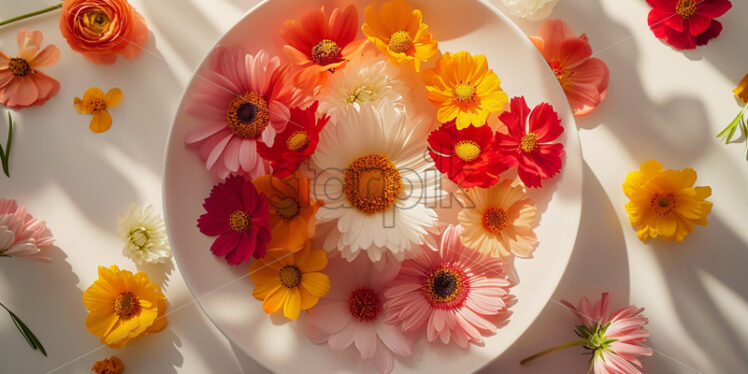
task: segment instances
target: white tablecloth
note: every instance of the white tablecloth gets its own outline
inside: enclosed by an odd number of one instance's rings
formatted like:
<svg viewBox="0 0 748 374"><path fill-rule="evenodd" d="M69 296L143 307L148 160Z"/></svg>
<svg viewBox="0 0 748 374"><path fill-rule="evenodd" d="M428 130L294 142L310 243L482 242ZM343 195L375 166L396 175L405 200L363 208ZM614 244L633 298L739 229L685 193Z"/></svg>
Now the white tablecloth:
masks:
<svg viewBox="0 0 748 374"><path fill-rule="evenodd" d="M588 364L580 349L570 349L519 368L520 358L572 338L573 316L557 302L614 289L616 307L630 303L645 307L652 336L648 343L658 352L643 362L650 373L739 373L748 368L748 276L748 230L744 230L748 209L748 165L742 144L723 145L714 137L738 112L731 90L748 69L746 44L748 4L742 0L733 1L734 8L720 20L726 26L720 38L692 52L677 52L657 40L647 28L648 5L642 0L562 0L551 17L566 20L577 33L586 32L596 53L610 66L611 78L608 100L589 117L578 119L585 163L583 214L576 246L567 272L539 318L511 348L489 366L485 372L522 373L584 373ZM218 37L258 0L131 0L146 19L152 34L145 53L135 61L119 61L115 66L96 66L70 50L58 32L58 12L0 28L0 49L14 54L16 33L22 27L44 31L45 43L54 42L63 52L59 63L45 71L62 82L61 92L44 106L13 113L17 122L11 165L11 179L0 176L0 196L15 198L48 223L58 242L52 265L20 259L0 259L0 300L17 312L37 334L49 352L48 358L30 349L5 315L0 315L0 373L86 372L96 361L115 354L123 360L129 373L253 373L265 371L237 347L231 345L199 310L178 271L172 266L152 266L144 269L165 287L173 313L164 332L138 339L120 352L104 347L85 330L82 293L97 277L97 266L115 264L135 271L134 264L120 253L121 243L115 235L116 216L133 202L161 207L162 162L166 137L181 94L197 64ZM714 206L708 227L699 227L682 243L641 243L628 223L621 186L626 174L647 159L659 159L667 168L696 168L699 185L712 185ZM124 102L112 111L114 128L99 136L87 130L89 118L75 113L71 101L91 86L122 88ZM50 5L44 0L2 0L0 20ZM516 20L525 33L533 34L540 23Z"/></svg>

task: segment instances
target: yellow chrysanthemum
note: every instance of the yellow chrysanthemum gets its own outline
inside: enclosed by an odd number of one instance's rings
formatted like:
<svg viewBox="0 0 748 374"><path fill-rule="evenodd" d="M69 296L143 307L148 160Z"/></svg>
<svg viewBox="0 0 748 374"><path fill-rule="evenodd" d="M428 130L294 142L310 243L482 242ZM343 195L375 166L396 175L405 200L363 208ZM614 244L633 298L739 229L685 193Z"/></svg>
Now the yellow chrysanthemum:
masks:
<svg viewBox="0 0 748 374"><path fill-rule="evenodd" d="M112 124L112 119L107 109L118 105L123 96L122 91L118 88L112 88L105 94L102 90L97 87L91 87L84 92L83 99L76 97L74 99L74 107L79 114L92 114L92 118L89 124L90 130L95 133L101 133L110 129Z"/></svg>
<svg viewBox="0 0 748 374"><path fill-rule="evenodd" d="M282 249L270 250L263 258L255 260L249 268L249 277L256 285L253 294L257 299L263 301L263 310L269 314L275 313L282 308L284 316L291 320L297 319L301 310L308 310L317 304L318 300L329 292L330 286L329 277L321 272L327 265L327 256L325 250L311 250L311 244L308 240L302 249L294 253Z"/></svg>
<svg viewBox="0 0 748 374"><path fill-rule="evenodd" d="M641 164L640 171L633 171L626 176L626 180L623 184L623 190L630 201L625 205L631 224L638 229L637 235L643 242L659 236L668 241L673 240L682 241L685 236L692 232L695 224L708 225L707 217L711 210L713 203L704 200L711 195L711 187L692 187L697 178L696 172L689 168L681 170L664 170L662 165L658 161L650 160Z"/></svg>
<svg viewBox="0 0 748 374"><path fill-rule="evenodd" d="M477 127L485 125L489 113L502 113L504 105L509 99L507 94L501 90L500 85L501 81L493 71L488 68L486 57L482 55L471 56L468 52L461 51L455 54L447 52L439 60L435 68L425 70L422 74L422 78L426 86L429 101L439 107L437 117L440 122L445 123L456 120L457 129L464 129L472 124Z"/></svg>
<svg viewBox="0 0 748 374"><path fill-rule="evenodd" d="M738 86L733 90L734 94L744 103L748 103L748 74L746 74L743 79L739 82Z"/></svg>
<svg viewBox="0 0 748 374"><path fill-rule="evenodd" d="M99 278L83 293L83 300L86 308L89 312L85 321L87 329L93 335L101 338L101 342L113 348L120 349L126 346L129 341L141 334L157 332L164 328L166 321L164 314L166 310L166 299L157 284L151 282L144 272L133 273L113 265L109 268L99 266L98 271Z"/></svg>
<svg viewBox="0 0 748 374"><path fill-rule="evenodd" d="M418 9L411 10L404 0L395 0L382 4L379 14L373 5L369 5L365 10L366 22L362 25L362 30L369 40L383 53L389 57L393 64L401 65L406 64L413 64L415 71L419 72L421 64L426 62L438 52L437 41L433 40L427 24L422 22L422 12Z"/></svg>

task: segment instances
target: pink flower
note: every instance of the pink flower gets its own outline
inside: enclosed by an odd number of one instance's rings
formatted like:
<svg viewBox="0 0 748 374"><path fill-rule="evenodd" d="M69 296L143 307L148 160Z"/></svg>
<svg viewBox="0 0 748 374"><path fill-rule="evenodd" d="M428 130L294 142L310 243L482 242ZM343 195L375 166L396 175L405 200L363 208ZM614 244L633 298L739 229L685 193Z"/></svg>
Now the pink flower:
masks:
<svg viewBox="0 0 748 374"><path fill-rule="evenodd" d="M39 31L29 32L23 28L17 35L17 41L19 52L17 57L10 57L0 51L0 103L10 108L19 109L36 105L42 105L59 91L60 86L58 81L37 69L44 67L52 66L59 60L60 50L55 45L49 45L40 51L43 34Z"/></svg>
<svg viewBox="0 0 748 374"><path fill-rule="evenodd" d="M54 240L50 231L46 226L45 222L28 214L25 207L19 206L15 200L0 198L0 256L23 257L34 259L50 263L51 259L43 254L44 250L53 244Z"/></svg>
<svg viewBox="0 0 748 374"><path fill-rule="evenodd" d="M290 121L290 107L305 107L311 104L311 98L305 96L291 84L288 65L282 65L278 57L271 58L262 49L255 56L243 51L233 53L223 46L215 50L208 69L190 92L186 106L187 112L206 122L205 126L189 134L185 141L187 145L198 149L199 155L215 179L222 180L232 173L254 178L267 174L269 170L268 163L257 154L256 145L259 140L271 147L277 132L282 132Z"/></svg>
<svg viewBox="0 0 748 374"><path fill-rule="evenodd" d="M317 344L327 343L332 350L342 350L354 344L362 360L373 360L380 373L390 373L394 367L393 354L400 356L409 356L411 352L411 343L396 326L385 323L385 316L387 309L384 303L383 286L396 275L399 269L399 264L391 259L383 260L384 265L380 268L372 264L368 258L360 256L350 263L339 257L330 261L327 269L331 284L330 292L310 312L307 327L307 334L311 340Z"/></svg>
<svg viewBox="0 0 748 374"><path fill-rule="evenodd" d="M546 350L521 361L522 364L543 356L571 346L580 345L591 352L590 370L597 374L640 374L645 373L639 358L652 355L652 350L644 345L646 339L651 334L642 327L648 323L648 319L642 315L643 309L630 305L610 313L608 311L612 296L605 291L599 301L593 304L586 297L582 298L576 307L567 301L561 300L577 317L581 324L576 327L575 332L580 339Z"/></svg>
<svg viewBox="0 0 748 374"><path fill-rule="evenodd" d="M385 292L387 321L399 325L405 334L416 331L426 324L426 334L430 342L438 338L445 344L452 340L460 347L466 348L469 343L482 344L482 337L495 333L498 325L507 320L510 314L507 309L511 298L508 290L512 285L504 274L501 260L487 257L463 245L459 237L463 230L461 226L449 225L441 235L438 251L425 250L416 258L404 261L397 277L389 283Z"/></svg>
<svg viewBox="0 0 748 374"><path fill-rule="evenodd" d="M543 55L553 71L566 94L574 115L581 116L591 113L606 97L609 80L609 71L606 64L602 60L592 57L592 49L585 34L578 37L574 36L573 32L567 24L559 20L549 20L540 25L537 36L530 36L531 40Z"/></svg>
<svg viewBox="0 0 748 374"><path fill-rule="evenodd" d="M198 219L198 227L203 234L210 236L219 236L212 245L210 249L213 254L219 257L225 256L227 263L234 265L244 262L249 261L252 256L259 258L264 257L271 236L270 231L268 202L266 196L257 192L253 184L249 181L240 176L230 176L225 182L214 185L209 197L205 199L203 206L207 212Z"/></svg>

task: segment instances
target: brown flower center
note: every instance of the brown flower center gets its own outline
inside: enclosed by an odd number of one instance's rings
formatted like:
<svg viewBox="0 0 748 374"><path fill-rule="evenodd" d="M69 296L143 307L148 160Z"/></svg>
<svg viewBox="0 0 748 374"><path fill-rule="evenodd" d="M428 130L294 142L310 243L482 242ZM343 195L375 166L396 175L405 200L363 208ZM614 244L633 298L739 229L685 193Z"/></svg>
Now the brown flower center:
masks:
<svg viewBox="0 0 748 374"><path fill-rule="evenodd" d="M306 131L300 130L302 131L297 131L292 134L287 138L286 143L288 150L295 152L301 152L305 150L309 142L309 138Z"/></svg>
<svg viewBox="0 0 748 374"><path fill-rule="evenodd" d="M521 139L520 148L525 152L529 153L533 151L537 148L537 137L535 133L528 133Z"/></svg>
<svg viewBox="0 0 748 374"><path fill-rule="evenodd" d="M285 219L290 220L294 218L299 214L300 210L300 206L297 200L293 198L289 197L284 197L277 202L275 208L279 216Z"/></svg>
<svg viewBox="0 0 748 374"><path fill-rule="evenodd" d="M95 113L101 111L106 110L107 106L103 98L95 97L88 97L84 99L84 106L87 111L91 113Z"/></svg>
<svg viewBox="0 0 748 374"><path fill-rule="evenodd" d="M279 274L280 281L282 285L288 288L294 288L300 285L302 276L301 272L299 268L293 265L286 265L280 269Z"/></svg>
<svg viewBox="0 0 748 374"><path fill-rule="evenodd" d="M452 309L459 308L462 304L467 296L468 285L465 278L465 274L460 270L448 265L443 265L429 273L424 280L421 289L424 295L433 307L443 309Z"/></svg>
<svg viewBox="0 0 748 374"><path fill-rule="evenodd" d="M676 13L680 15L684 19L689 19L696 13L697 7L695 0L679 0L676 6Z"/></svg>
<svg viewBox="0 0 748 374"><path fill-rule="evenodd" d="M672 193L662 194L656 193L651 199L650 205L651 205L657 215L665 216L671 213L676 207L676 196Z"/></svg>
<svg viewBox="0 0 748 374"><path fill-rule="evenodd" d="M121 294L113 301L113 310L116 315L123 319L129 319L135 316L139 313L141 309L138 298L132 293L128 291L120 293Z"/></svg>
<svg viewBox="0 0 748 374"><path fill-rule="evenodd" d="M406 31L397 31L391 35L388 48L393 52L398 53L404 53L409 50L413 43L412 37L410 33Z"/></svg>
<svg viewBox="0 0 748 374"><path fill-rule="evenodd" d="M318 43L313 47L311 52L313 61L320 65L327 65L335 62L338 60L340 53L340 49L338 45L333 41L328 39L324 39Z"/></svg>
<svg viewBox="0 0 748 374"><path fill-rule="evenodd" d="M26 75L31 71L30 66L25 59L15 57L11 57L8 64L8 68L12 75L20 77Z"/></svg>
<svg viewBox="0 0 748 374"><path fill-rule="evenodd" d="M471 140L463 140L458 142L455 146L454 150L457 157L466 162L470 162L473 161L479 157L481 153L481 149L479 145L475 142Z"/></svg>
<svg viewBox="0 0 748 374"><path fill-rule="evenodd" d="M350 314L361 322L367 322L375 320L378 315L382 310L382 306L379 297L375 291L369 288L360 288L351 292L348 303Z"/></svg>
<svg viewBox="0 0 748 374"><path fill-rule="evenodd" d="M91 32L96 35L100 36L107 31L111 23L111 19L106 13L96 10L87 12L83 15L82 19L86 30Z"/></svg>
<svg viewBox="0 0 748 374"><path fill-rule="evenodd" d="M269 112L267 102L260 96L253 92L248 92L241 96L234 98L229 105L226 116L226 120L230 129L238 136L245 139L254 139L261 135L269 123Z"/></svg>
<svg viewBox="0 0 748 374"><path fill-rule="evenodd" d="M472 103L476 101L476 97L475 88L470 85L461 83L454 88L454 94L457 101L461 103Z"/></svg>
<svg viewBox="0 0 748 374"><path fill-rule="evenodd" d="M357 158L344 173L344 193L349 202L356 208L364 213L371 214L383 211L394 204L402 190L401 176L395 164L388 157L378 154L373 154Z"/></svg>
<svg viewBox="0 0 748 374"><path fill-rule="evenodd" d="M232 213L229 220L232 230L239 232L243 232L247 230L250 225L250 221L249 216L246 212L240 210L236 210L236 211Z"/></svg>
<svg viewBox="0 0 748 374"><path fill-rule="evenodd" d="M508 216L505 210L501 208L488 208L484 213L482 218L482 222L484 226L489 232L496 233L500 233L508 226L509 222Z"/></svg>

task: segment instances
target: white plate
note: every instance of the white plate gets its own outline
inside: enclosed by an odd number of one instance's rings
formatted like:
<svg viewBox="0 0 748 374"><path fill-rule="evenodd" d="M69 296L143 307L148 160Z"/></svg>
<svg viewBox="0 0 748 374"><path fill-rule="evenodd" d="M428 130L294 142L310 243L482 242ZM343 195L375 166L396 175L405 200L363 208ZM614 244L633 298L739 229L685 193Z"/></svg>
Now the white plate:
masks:
<svg viewBox="0 0 748 374"><path fill-rule="evenodd" d="M536 230L540 243L533 259L516 261L515 268L522 281L512 291L518 300L509 323L486 341L485 347L472 346L466 350L420 339L414 348L414 355L396 364L395 372L463 372L474 371L500 356L531 324L546 304L562 276L573 248L580 219L582 186L582 163L576 126L563 92L542 57L526 37L508 18L486 3L476 0L409 0L410 5L420 9L442 51L466 51L487 56L489 64L502 80L502 88L511 96L524 95L531 107L543 101L550 102L561 116L565 131L560 140L565 143L566 154L563 172L541 190L531 192L542 213L541 224ZM171 130L165 164L164 209L170 239L180 271L203 310L224 334L257 361L272 371L281 373L314 372L336 373L359 372L371 366L360 366L353 351L333 352L326 347L312 344L303 333L304 315L293 324L268 317L261 309L261 303L252 297L253 283L246 276L248 265L230 266L209 251L213 238L202 235L196 227L196 220L203 212L202 203L214 183L195 153L184 146L185 135L203 124L183 111L183 100ZM271 0L260 4L245 15L217 44L231 47L243 46L254 52L262 48L278 56L283 42L278 33L284 20L298 17L322 5L330 7L347 5L352 1L336 0ZM363 23L363 9L373 1L354 0Z"/></svg>

